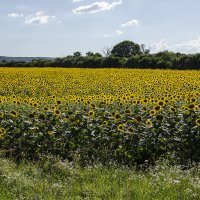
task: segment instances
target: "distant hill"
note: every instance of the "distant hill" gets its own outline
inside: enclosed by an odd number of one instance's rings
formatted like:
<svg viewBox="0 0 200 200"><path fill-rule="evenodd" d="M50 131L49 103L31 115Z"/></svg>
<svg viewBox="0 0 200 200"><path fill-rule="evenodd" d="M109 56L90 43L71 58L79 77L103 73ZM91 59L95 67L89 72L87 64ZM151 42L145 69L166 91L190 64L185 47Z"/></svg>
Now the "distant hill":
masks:
<svg viewBox="0 0 200 200"><path fill-rule="evenodd" d="M22 61L29 62L33 60L33 59L40 60L52 60L55 58L49 57L14 57L0 56L0 62L5 61L9 62L12 61Z"/></svg>

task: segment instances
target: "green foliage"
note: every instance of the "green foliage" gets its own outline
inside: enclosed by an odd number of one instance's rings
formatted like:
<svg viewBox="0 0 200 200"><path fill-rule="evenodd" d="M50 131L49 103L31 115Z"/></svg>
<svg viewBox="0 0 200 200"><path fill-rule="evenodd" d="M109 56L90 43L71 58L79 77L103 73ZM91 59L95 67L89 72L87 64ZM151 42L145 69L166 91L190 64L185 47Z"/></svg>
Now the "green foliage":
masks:
<svg viewBox="0 0 200 200"><path fill-rule="evenodd" d="M140 45L135 43L131 41L126 40L114 46L112 49L108 47L104 49L105 58L99 53L94 53L90 51L86 53L86 56L82 56L82 54L80 51L74 52L73 56L68 56L60 58L53 59L47 58L36 58L30 61L30 57L26 59L30 62L20 61L20 57L15 60L10 60L6 61L2 59L0 63L0 67L56 67L71 68L75 67L80 68L120 68L138 68L145 69L149 68L154 69L178 69L182 70L189 69L200 69L200 54L187 54L175 53L167 51L160 52L155 54L150 54L150 50L146 49L144 44Z"/></svg>
<svg viewBox="0 0 200 200"><path fill-rule="evenodd" d="M121 61L119 57L118 57L111 56L107 57L103 59L102 58L101 65L103 68L108 68L112 67L113 68L117 68L121 67Z"/></svg>
<svg viewBox="0 0 200 200"><path fill-rule="evenodd" d="M1 167L0 170L0 199L3 200L24 199L37 200L47 200L86 199L99 199L114 200L118 199L129 200L142 200L140 199L150 200L154 199L161 200L165 199L172 200L198 200L200 195L200 189L199 185L200 177L199 168L182 171L179 167L168 166L165 162L159 163L156 167L144 172L133 169L115 165L113 164L107 167L98 165L97 166L82 168L69 162L53 158L45 157L40 159L40 161L35 163L23 161L16 163L10 160L0 158Z"/></svg>
<svg viewBox="0 0 200 200"><path fill-rule="evenodd" d="M139 54L142 54L142 52L139 44L133 43L135 42L130 41L126 40L128 41L124 41L114 46L111 52L112 54L113 55L117 57L128 57Z"/></svg>
<svg viewBox="0 0 200 200"><path fill-rule="evenodd" d="M14 62L15 61L5 62L0 62L0 67L58 67L71 68L75 67L82 68L119 68L117 67L126 68L138 68L145 69L149 68L154 69L178 69L182 70L193 69L200 69L200 54L189 55L181 54L177 54L169 52L161 52L156 54L146 54L136 55L128 57L118 57L114 56L102 57L101 54L96 53L92 55L92 54L85 56L69 56L61 58L57 58L53 60L34 60L31 62L24 62L20 61Z"/></svg>
<svg viewBox="0 0 200 200"><path fill-rule="evenodd" d="M156 116L151 116L147 113L139 113L140 106L133 106L129 108L132 114L128 115L121 114L120 120L116 120L112 113L114 113L116 108L114 107L109 110L103 105L99 105L93 110L95 117L88 116L88 108L78 107L72 104L68 106L68 111L64 113L60 117L49 111L45 113L38 113L31 117L29 111L25 106L21 106L20 110L18 110L19 116L15 118L10 117L8 104L4 115L1 119L1 126L6 130L6 134L4 138L0 140L0 149L5 151L8 156L12 156L16 158L37 159L42 155L52 155L73 161L78 158L81 165L86 165L98 162L105 164L112 162L127 165L134 165L138 166L145 163L154 164L157 160L162 158L167 159L174 163L189 166L200 162L200 151L199 147L200 141L200 131L194 120L198 118L198 113L191 110L186 113L179 111L172 113L165 109L160 113L163 119L157 119ZM137 120L133 120L137 115L141 115L141 122L137 122ZM122 105L117 107L123 114L125 109ZM150 118L150 124L148 125L146 119ZM129 130L129 127L134 127L134 130ZM122 129L119 129L118 125L122 126Z"/></svg>
<svg viewBox="0 0 200 200"><path fill-rule="evenodd" d="M75 57L81 57L82 55L80 51L76 51L78 52L74 52L73 55Z"/></svg>

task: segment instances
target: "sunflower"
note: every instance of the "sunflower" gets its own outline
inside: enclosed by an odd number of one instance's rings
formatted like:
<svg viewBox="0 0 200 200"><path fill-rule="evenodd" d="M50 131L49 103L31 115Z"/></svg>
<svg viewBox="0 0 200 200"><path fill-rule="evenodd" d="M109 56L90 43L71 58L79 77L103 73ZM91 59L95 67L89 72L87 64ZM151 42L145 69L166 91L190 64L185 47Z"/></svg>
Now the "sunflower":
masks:
<svg viewBox="0 0 200 200"><path fill-rule="evenodd" d="M137 102L136 100L132 100L132 102L130 102L134 105L138 103Z"/></svg>
<svg viewBox="0 0 200 200"><path fill-rule="evenodd" d="M0 140L4 138L4 135L2 134L0 134Z"/></svg>
<svg viewBox="0 0 200 200"><path fill-rule="evenodd" d="M197 118L195 121L196 125L199 126L200 126L200 118Z"/></svg>
<svg viewBox="0 0 200 200"><path fill-rule="evenodd" d="M61 111L57 109L54 109L54 113L57 117L58 116L61 114Z"/></svg>
<svg viewBox="0 0 200 200"><path fill-rule="evenodd" d="M91 111L88 112L88 116L90 117L94 117L95 113L95 112L91 110Z"/></svg>
<svg viewBox="0 0 200 200"><path fill-rule="evenodd" d="M158 102L158 105L162 107L166 106L165 105L165 102L161 100L161 101Z"/></svg>
<svg viewBox="0 0 200 200"><path fill-rule="evenodd" d="M191 98L190 101L194 103L194 102L198 101L194 98Z"/></svg>
<svg viewBox="0 0 200 200"><path fill-rule="evenodd" d="M127 109L123 112L127 115L130 115L131 114L131 110Z"/></svg>
<svg viewBox="0 0 200 200"><path fill-rule="evenodd" d="M144 103L148 103L148 99L144 99L143 101Z"/></svg>
<svg viewBox="0 0 200 200"><path fill-rule="evenodd" d="M133 133L134 131L135 130L131 127L127 127L129 128L127 129L129 133Z"/></svg>
<svg viewBox="0 0 200 200"><path fill-rule="evenodd" d="M0 128L0 139L3 139L6 134L6 130L4 128Z"/></svg>
<svg viewBox="0 0 200 200"><path fill-rule="evenodd" d="M153 108L157 111L158 111L162 108L160 106L156 106Z"/></svg>
<svg viewBox="0 0 200 200"><path fill-rule="evenodd" d="M49 134L47 135L53 135L53 133L55 132L51 131L46 132Z"/></svg>
<svg viewBox="0 0 200 200"><path fill-rule="evenodd" d="M61 100L57 100L56 103L58 105L59 105L63 102Z"/></svg>
<svg viewBox="0 0 200 200"><path fill-rule="evenodd" d="M121 116L118 112L114 114L114 118L117 120L121 119Z"/></svg>
<svg viewBox="0 0 200 200"><path fill-rule="evenodd" d="M153 125L152 121L148 119L146 122L146 124L150 129Z"/></svg>
<svg viewBox="0 0 200 200"><path fill-rule="evenodd" d="M18 113L14 110L13 109L10 113L11 116L13 117L17 117Z"/></svg>
<svg viewBox="0 0 200 200"><path fill-rule="evenodd" d="M124 130L124 128L123 124L119 124L117 127L117 131L121 131L120 132Z"/></svg>
<svg viewBox="0 0 200 200"><path fill-rule="evenodd" d="M94 109L95 107L96 109L96 106L93 102L92 104L91 102L90 107Z"/></svg>
<svg viewBox="0 0 200 200"><path fill-rule="evenodd" d="M180 108L184 111L188 111L189 110L188 107L184 106L183 106Z"/></svg>
<svg viewBox="0 0 200 200"><path fill-rule="evenodd" d="M193 110L195 107L195 105L193 104L191 104L187 107L191 110Z"/></svg>
<svg viewBox="0 0 200 200"><path fill-rule="evenodd" d="M147 107L142 107L142 111L145 112L148 110Z"/></svg>
<svg viewBox="0 0 200 200"><path fill-rule="evenodd" d="M42 109L46 112L49 110L47 109L49 108L45 107Z"/></svg>
<svg viewBox="0 0 200 200"><path fill-rule="evenodd" d="M1 127L3 128L0 128L0 134L1 134L5 135L6 133L6 132L5 128Z"/></svg>
<svg viewBox="0 0 200 200"><path fill-rule="evenodd" d="M105 122L104 120L102 124L105 126L109 125L108 124L108 121L105 120Z"/></svg>
<svg viewBox="0 0 200 200"><path fill-rule="evenodd" d="M170 111L172 112L176 112L176 108L174 107L170 107Z"/></svg>
<svg viewBox="0 0 200 200"><path fill-rule="evenodd" d="M31 104L36 108L38 107L38 104L36 103Z"/></svg>
<svg viewBox="0 0 200 200"><path fill-rule="evenodd" d="M141 116L137 116L136 119L137 122L141 122L142 121L142 117Z"/></svg>
<svg viewBox="0 0 200 200"><path fill-rule="evenodd" d="M71 118L67 115L66 114L63 118L64 121L68 121L69 118Z"/></svg>
<svg viewBox="0 0 200 200"><path fill-rule="evenodd" d="M156 110L150 110L149 113L151 115L155 115L156 114Z"/></svg>

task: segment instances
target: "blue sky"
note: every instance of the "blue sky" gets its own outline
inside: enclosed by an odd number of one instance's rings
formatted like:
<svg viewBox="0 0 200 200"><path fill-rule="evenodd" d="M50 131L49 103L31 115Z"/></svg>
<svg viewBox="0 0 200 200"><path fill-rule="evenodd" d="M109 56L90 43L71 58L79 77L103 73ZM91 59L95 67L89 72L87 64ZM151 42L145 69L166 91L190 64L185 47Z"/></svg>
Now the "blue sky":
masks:
<svg viewBox="0 0 200 200"><path fill-rule="evenodd" d="M79 50L84 54L89 51L98 52L102 53L104 47L110 47L124 40L131 40L137 43L146 45L146 47L151 48L151 52L167 50L186 53L193 53L200 52L200 11L199 13L200 4L200 0L104 0L31 0L0 0L0 55L11 56L49 56L53 57L70 55Z"/></svg>

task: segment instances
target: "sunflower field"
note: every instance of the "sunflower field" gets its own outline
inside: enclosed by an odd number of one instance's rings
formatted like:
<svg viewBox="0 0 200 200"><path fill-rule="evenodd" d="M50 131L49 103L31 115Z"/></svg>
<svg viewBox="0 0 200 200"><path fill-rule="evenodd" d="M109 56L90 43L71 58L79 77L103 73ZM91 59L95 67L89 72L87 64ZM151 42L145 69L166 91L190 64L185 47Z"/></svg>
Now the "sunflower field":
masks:
<svg viewBox="0 0 200 200"><path fill-rule="evenodd" d="M51 155L72 161L77 161L84 165L95 163L109 164L113 162L128 165L153 164L159 159L167 159L173 163L188 165L200 163L200 71L156 70L128 69L93 69L29 68L0 68L0 151L6 155L16 158L37 159L42 155Z"/></svg>

